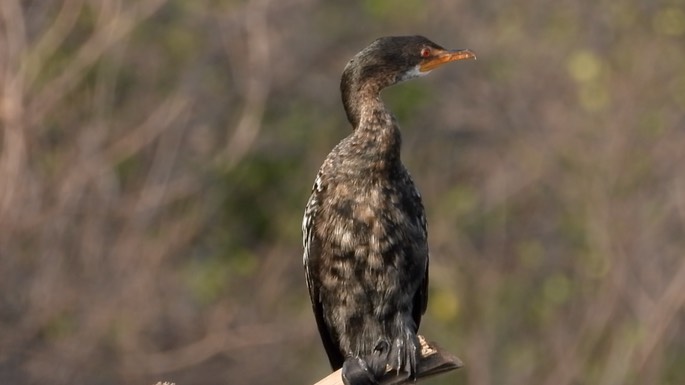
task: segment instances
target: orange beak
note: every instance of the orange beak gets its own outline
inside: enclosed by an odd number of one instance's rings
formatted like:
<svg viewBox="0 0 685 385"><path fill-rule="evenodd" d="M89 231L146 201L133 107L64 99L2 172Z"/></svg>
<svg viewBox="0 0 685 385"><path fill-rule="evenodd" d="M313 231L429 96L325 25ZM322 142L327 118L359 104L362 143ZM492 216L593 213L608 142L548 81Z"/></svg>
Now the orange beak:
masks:
<svg viewBox="0 0 685 385"><path fill-rule="evenodd" d="M469 59L476 59L476 55L471 51L467 49L462 49L460 50L444 50L436 51L434 55L428 58L419 65L419 70L422 72L427 72L432 70L446 63L462 60Z"/></svg>

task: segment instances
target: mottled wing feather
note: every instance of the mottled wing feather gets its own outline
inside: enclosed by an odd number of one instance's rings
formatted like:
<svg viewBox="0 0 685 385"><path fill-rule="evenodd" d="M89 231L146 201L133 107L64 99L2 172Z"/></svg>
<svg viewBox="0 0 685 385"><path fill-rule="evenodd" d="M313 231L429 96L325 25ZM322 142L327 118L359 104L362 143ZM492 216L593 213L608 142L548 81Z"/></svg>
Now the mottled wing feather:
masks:
<svg viewBox="0 0 685 385"><path fill-rule="evenodd" d="M426 258L426 268L424 277L414 297L413 304L413 310L412 315L418 331L422 315L426 312L428 301L428 288L429 274L428 270L429 266L429 256L427 253ZM422 201L421 195L415 187L413 181L407 173L408 185L413 186L412 193L412 199L417 208L419 219L418 217L423 233L425 242L427 242L427 223L425 215L425 210Z"/></svg>
<svg viewBox="0 0 685 385"><path fill-rule="evenodd" d="M331 365L334 370L341 368L345 359L339 350L338 343L331 334L329 329L324 320L323 309L319 294L319 280L316 276L317 270L313 265L319 262L321 251L321 247L320 242L316 236L314 229L314 225L319 207L324 191L321 178L321 173L318 174L312 189L312 193L306 207L302 225L304 254L303 255L303 263L305 271L305 276L319 333Z"/></svg>
<svg viewBox="0 0 685 385"><path fill-rule="evenodd" d="M412 315L416 325L417 329L420 325L421 317L425 312L427 308L428 298L428 282L429 278L428 271L428 267L429 263L427 258L426 267L426 272L423 280L414 298L414 306Z"/></svg>

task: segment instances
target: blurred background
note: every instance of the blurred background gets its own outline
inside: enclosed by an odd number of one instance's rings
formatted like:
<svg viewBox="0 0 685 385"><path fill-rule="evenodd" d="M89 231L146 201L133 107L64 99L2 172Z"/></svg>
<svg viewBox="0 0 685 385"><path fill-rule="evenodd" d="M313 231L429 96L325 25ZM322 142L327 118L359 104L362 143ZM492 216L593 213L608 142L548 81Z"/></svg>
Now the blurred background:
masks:
<svg viewBox="0 0 685 385"><path fill-rule="evenodd" d="M179 384L312 384L330 371L312 316L301 264L301 217L316 171L330 149L350 131L339 98L339 78L346 61L378 36L420 33L449 48L471 48L479 60L452 64L425 77L387 90L383 96L400 121L404 137L404 161L421 190L428 214L431 272L429 307L420 331L463 359L467 367L425 382L429 384L522 384L560 385L685 384L685 0L480 1L474 0L324 2L313 0L73 0L51 1L1 0L0 17L0 384L150 384L163 379Z"/></svg>

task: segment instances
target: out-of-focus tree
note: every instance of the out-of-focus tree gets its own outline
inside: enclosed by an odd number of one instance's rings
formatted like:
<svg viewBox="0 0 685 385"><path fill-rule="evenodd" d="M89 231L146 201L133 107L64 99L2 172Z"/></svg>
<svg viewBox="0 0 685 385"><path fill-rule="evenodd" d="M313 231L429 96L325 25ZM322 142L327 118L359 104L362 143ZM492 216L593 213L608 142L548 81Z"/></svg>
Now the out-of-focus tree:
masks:
<svg viewBox="0 0 685 385"><path fill-rule="evenodd" d="M349 132L337 92L340 73L347 60L377 36L421 33L448 47L473 49L480 59L437 71L425 80L388 89L383 95L403 126L404 158L422 193L428 213L432 258L429 309L421 331L463 358L466 369L428 381L435 384L680 384L685 382L685 196L685 48L685 4L681 1L520 1L516 2L367 0L348 4L308 0L65 0L52 2L4 0L0 3L0 383L96 384L153 383L164 378L180 384L312 383L329 371L311 314L301 266L300 218L315 172L330 148Z"/></svg>

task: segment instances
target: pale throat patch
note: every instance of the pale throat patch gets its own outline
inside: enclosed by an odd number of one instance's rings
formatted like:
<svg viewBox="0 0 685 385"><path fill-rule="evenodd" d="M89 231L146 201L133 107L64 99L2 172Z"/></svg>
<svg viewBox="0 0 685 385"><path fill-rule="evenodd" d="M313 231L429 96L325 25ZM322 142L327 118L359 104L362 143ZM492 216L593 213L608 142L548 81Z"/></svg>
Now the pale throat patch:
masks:
<svg viewBox="0 0 685 385"><path fill-rule="evenodd" d="M431 72L432 71L428 71L422 72L420 69L420 65L416 65L411 69L403 74L400 80L402 81L424 76Z"/></svg>

